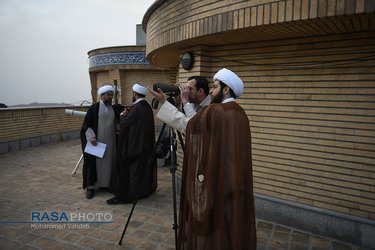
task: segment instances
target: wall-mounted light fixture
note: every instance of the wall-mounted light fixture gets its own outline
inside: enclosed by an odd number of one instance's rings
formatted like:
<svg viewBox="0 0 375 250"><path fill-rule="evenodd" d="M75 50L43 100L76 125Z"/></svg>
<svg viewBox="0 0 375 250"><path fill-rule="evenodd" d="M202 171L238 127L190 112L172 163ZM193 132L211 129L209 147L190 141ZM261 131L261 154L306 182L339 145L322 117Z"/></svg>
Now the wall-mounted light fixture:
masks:
<svg viewBox="0 0 375 250"><path fill-rule="evenodd" d="M191 52L185 52L185 54L183 56L181 61L183 69L188 70L192 68L194 60L193 55L193 53Z"/></svg>

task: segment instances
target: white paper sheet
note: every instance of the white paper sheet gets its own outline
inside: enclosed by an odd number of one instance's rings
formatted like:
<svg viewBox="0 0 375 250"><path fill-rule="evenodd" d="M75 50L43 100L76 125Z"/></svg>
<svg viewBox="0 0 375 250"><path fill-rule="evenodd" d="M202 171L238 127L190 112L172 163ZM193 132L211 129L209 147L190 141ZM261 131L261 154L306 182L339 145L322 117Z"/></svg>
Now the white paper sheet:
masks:
<svg viewBox="0 0 375 250"><path fill-rule="evenodd" d="M97 142L97 146L93 146L90 141L87 141L87 143L84 152L98 157L102 159L105 152L105 150L107 145L103 143Z"/></svg>

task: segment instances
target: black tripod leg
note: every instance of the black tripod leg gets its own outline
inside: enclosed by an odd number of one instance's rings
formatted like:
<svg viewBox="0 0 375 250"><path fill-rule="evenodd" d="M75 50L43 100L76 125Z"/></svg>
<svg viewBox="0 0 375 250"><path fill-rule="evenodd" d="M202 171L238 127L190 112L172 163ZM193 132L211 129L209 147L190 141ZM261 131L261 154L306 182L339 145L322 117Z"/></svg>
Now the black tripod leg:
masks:
<svg viewBox="0 0 375 250"><path fill-rule="evenodd" d="M170 137L171 157L171 167L170 171L172 174L172 183L173 199L174 219L174 223L173 228L175 232L175 240L176 250L178 247L178 227L177 220L176 193L175 175L176 167L176 155L174 147L173 129L174 128L170 127Z"/></svg>
<svg viewBox="0 0 375 250"><path fill-rule="evenodd" d="M145 171L149 169L153 163L153 160L155 156L157 148L160 142L161 138L166 126L165 122L162 127L162 128L152 152L151 157L146 168L145 167L144 172L140 183L139 184L139 185L144 182L143 181L145 177ZM133 202L133 205L127 221L123 231L122 235L118 244L121 245L122 243L122 241L128 226L132 215L135 207L139 199L139 198L142 188L139 187L135 198Z"/></svg>
<svg viewBox="0 0 375 250"><path fill-rule="evenodd" d="M135 207L137 203L137 200L134 204L133 202L133 205L127 221L123 231L122 235L118 244L121 245L122 243L122 241L128 226L130 221L130 219L133 213Z"/></svg>
<svg viewBox="0 0 375 250"><path fill-rule="evenodd" d="M183 152L185 151L185 148L181 133L178 131L177 131L179 139Z"/></svg>

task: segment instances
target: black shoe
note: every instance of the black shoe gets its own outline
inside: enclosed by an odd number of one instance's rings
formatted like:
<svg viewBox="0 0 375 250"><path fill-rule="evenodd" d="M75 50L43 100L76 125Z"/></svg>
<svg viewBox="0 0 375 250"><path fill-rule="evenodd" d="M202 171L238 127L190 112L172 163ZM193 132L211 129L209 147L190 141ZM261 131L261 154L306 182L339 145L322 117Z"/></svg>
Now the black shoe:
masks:
<svg viewBox="0 0 375 250"><path fill-rule="evenodd" d="M115 197L112 198L106 201L107 204L110 205L126 204L126 202L120 200Z"/></svg>
<svg viewBox="0 0 375 250"><path fill-rule="evenodd" d="M89 199L93 198L94 194L94 189L91 189L87 188L86 193L86 198Z"/></svg>

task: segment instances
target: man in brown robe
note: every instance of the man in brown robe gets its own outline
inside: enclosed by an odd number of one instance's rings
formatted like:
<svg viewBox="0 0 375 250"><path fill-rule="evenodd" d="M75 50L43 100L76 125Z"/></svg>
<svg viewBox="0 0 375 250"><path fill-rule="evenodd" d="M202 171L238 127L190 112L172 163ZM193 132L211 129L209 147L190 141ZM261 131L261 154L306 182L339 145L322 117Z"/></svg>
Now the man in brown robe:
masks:
<svg viewBox="0 0 375 250"><path fill-rule="evenodd" d="M186 146L184 155L180 201L178 241L178 249L256 249L256 236L253 189L251 151L251 141L249 121L245 112L234 100L243 93L243 82L238 76L228 69L221 69L214 77L213 87L210 91L211 99L211 105L204 108L189 120L186 132ZM160 89L159 94L153 93L156 98L164 95Z"/></svg>
<svg viewBox="0 0 375 250"><path fill-rule="evenodd" d="M137 195L138 190L140 190L140 198L146 197L155 192L157 185L157 179L156 158L150 159L151 157L155 142L155 133L153 112L150 106L144 98L147 92L146 88L136 83L133 87L133 100L134 104L130 111L125 110L120 117L120 132L118 142L118 147L117 154L118 164L113 168L112 175L112 188L114 197L106 201L108 205L124 204L133 202ZM151 167L147 168L150 160L151 161Z"/></svg>

